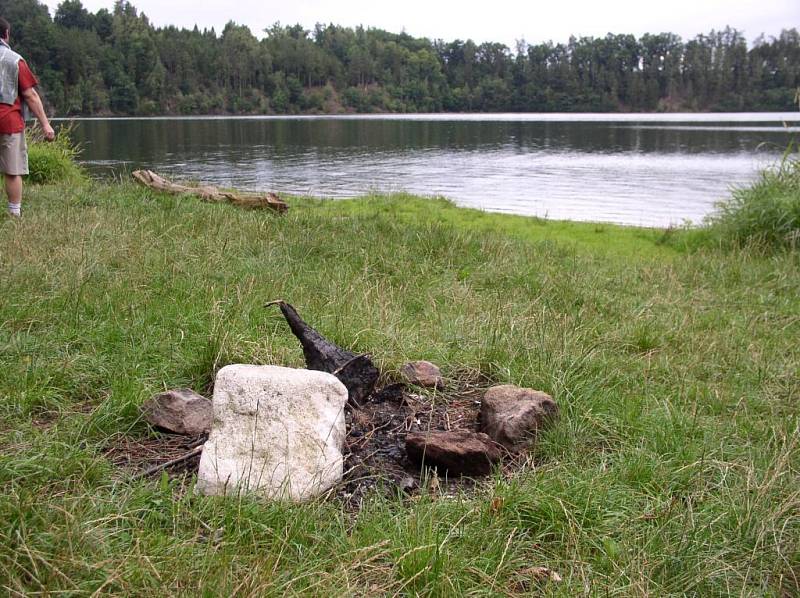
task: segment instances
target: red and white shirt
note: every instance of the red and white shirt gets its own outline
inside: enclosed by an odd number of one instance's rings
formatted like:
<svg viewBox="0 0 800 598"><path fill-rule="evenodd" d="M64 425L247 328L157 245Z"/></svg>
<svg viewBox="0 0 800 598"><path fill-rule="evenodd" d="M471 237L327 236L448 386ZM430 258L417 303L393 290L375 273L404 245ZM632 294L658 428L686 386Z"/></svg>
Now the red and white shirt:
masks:
<svg viewBox="0 0 800 598"><path fill-rule="evenodd" d="M14 134L23 132L25 128L25 124L23 118L23 92L38 85L38 80L29 68L24 60L19 60L18 95L17 99L13 105L9 105L0 103L0 134Z"/></svg>

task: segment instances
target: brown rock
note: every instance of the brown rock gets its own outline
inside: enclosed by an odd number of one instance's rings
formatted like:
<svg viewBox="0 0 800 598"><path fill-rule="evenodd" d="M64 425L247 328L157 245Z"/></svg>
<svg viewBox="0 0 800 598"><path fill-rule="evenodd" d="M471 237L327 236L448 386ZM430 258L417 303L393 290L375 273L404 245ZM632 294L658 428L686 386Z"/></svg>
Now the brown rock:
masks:
<svg viewBox="0 0 800 598"><path fill-rule="evenodd" d="M405 377L407 381L418 386L434 388L443 386L443 380L440 369L432 363L425 361L416 361L405 364L401 369L401 374Z"/></svg>
<svg viewBox="0 0 800 598"><path fill-rule="evenodd" d="M145 418L151 425L162 428L174 433L188 435L197 435L209 432L213 419L213 410L211 401L189 389L175 389L156 395L144 403L141 408Z"/></svg>
<svg viewBox="0 0 800 598"><path fill-rule="evenodd" d="M536 438L536 432L558 416L559 410L553 398L542 392L510 385L491 387L486 393L482 402L480 414L481 430L487 434L494 440L510 450L517 450L523 448Z"/></svg>
<svg viewBox="0 0 800 598"><path fill-rule="evenodd" d="M424 433L409 433L406 438L406 451L410 459L416 463L434 466L447 471L451 475L486 475L491 473L492 465L502 458L501 448L485 434L462 430L448 432L436 431Z"/></svg>

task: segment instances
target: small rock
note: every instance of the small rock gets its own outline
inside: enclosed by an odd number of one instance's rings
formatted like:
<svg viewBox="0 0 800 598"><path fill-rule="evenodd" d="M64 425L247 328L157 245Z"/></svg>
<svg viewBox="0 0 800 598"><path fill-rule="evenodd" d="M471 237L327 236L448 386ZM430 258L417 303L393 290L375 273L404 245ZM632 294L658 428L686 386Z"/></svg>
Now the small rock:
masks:
<svg viewBox="0 0 800 598"><path fill-rule="evenodd" d="M177 434L196 435L209 432L213 419L213 410L211 401L188 388L172 390L156 395L144 403L141 408L145 418L150 424Z"/></svg>
<svg viewBox="0 0 800 598"><path fill-rule="evenodd" d="M410 494L414 492L418 488L418 484L414 478L410 476L404 476L398 483L398 488L401 492Z"/></svg>
<svg viewBox="0 0 800 598"><path fill-rule="evenodd" d="M442 431L435 431L424 433L409 433L406 438L406 451L410 459L416 463L439 467L452 475L486 475L491 473L492 465L501 460L501 448L485 434L462 430L448 432Z"/></svg>
<svg viewBox="0 0 800 598"><path fill-rule="evenodd" d="M405 364L401 369L401 374L412 384L424 387L434 388L443 386L443 380L440 369L432 363L425 361L416 361Z"/></svg>
<svg viewBox="0 0 800 598"><path fill-rule="evenodd" d="M348 398L347 388L332 374L318 371L271 366L231 365L220 370L216 377L213 402L214 410L214 424L201 456L196 491L208 495L236 495L240 492L252 492L271 499L302 501L319 495L340 481L343 475L343 452L346 434L344 408Z"/></svg>
<svg viewBox="0 0 800 598"><path fill-rule="evenodd" d="M486 393L482 402L480 413L481 430L487 434L494 440L510 450L518 450L528 445L535 438L536 432L558 416L559 409L552 397L540 391L509 385L491 387Z"/></svg>

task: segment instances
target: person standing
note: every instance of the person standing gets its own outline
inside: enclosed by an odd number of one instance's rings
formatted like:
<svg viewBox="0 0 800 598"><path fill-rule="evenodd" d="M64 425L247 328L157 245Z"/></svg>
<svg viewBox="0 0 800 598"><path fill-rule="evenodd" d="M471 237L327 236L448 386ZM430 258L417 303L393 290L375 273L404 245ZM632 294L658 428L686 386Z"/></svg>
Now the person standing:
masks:
<svg viewBox="0 0 800 598"><path fill-rule="evenodd" d="M26 106L40 123L46 140L51 141L55 139L55 133L45 112L41 99L35 89L38 81L21 56L13 51L9 45L11 28L8 21L0 16L0 169L5 179L5 187L8 199L8 213L13 216L20 216L23 184L22 176L28 174L28 155L25 134L25 119L23 114Z"/></svg>

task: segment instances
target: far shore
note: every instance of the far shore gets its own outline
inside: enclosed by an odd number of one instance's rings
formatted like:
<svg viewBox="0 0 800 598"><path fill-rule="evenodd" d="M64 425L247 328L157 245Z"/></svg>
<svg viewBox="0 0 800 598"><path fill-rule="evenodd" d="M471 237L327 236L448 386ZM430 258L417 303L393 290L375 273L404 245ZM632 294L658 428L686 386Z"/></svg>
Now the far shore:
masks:
<svg viewBox="0 0 800 598"><path fill-rule="evenodd" d="M371 119L451 121L546 122L624 122L628 121L645 122L780 122L795 123L800 122L800 113L796 112L681 112L643 113L627 112L597 113L579 112L573 113L564 112L560 113L349 113L327 114L252 114L240 115L232 114L131 116L118 115L78 116L59 116L50 120L59 121L106 120L196 120L219 119L253 120L264 119L307 119L311 120L334 119L366 120Z"/></svg>

